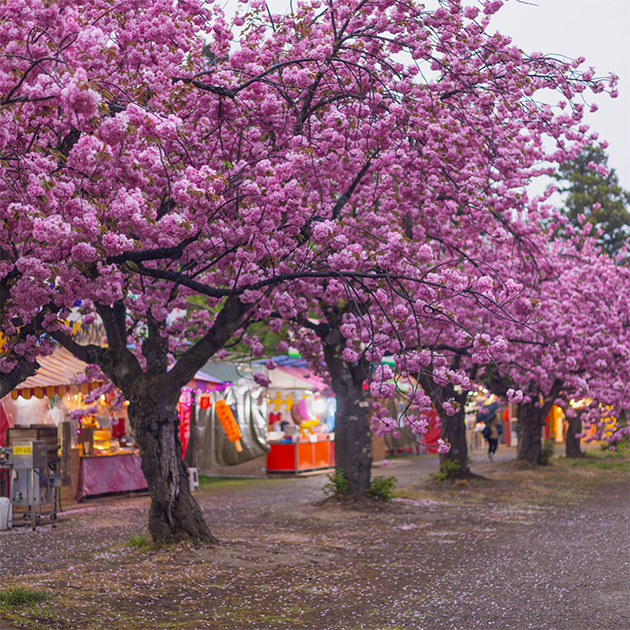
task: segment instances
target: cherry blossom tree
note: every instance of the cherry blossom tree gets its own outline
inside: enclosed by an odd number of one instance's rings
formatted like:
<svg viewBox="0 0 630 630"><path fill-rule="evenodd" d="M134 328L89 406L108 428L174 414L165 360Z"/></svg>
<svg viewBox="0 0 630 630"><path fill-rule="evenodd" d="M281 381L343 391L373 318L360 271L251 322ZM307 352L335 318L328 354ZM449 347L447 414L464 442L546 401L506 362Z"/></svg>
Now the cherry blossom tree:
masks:
<svg viewBox="0 0 630 630"><path fill-rule="evenodd" d="M588 222L581 231L565 226L567 217L544 206L540 214L548 228L540 236L537 257L523 257L509 240L497 245L484 262L480 254L473 262L488 274L472 280L468 290L454 294L446 301L450 318L428 320L418 336L425 353L425 367L417 372L418 381L440 415L444 434L452 448L441 457L458 463L459 467L454 476L469 475L465 434L464 409L471 381L484 382L496 394L507 398L518 405L518 459L536 466L541 448L541 429L553 404L564 407L568 421L567 456L579 456L579 439L583 420L587 425L596 425L596 437L604 436L613 444L628 430L610 419L626 411L628 402L624 386L628 371L628 349L627 268L617 265L597 247ZM562 225L568 230L569 238L545 241L546 234L559 232ZM577 413L570 403L582 399L590 401L588 407ZM449 341L438 345L443 337Z"/></svg>
<svg viewBox="0 0 630 630"><path fill-rule="evenodd" d="M506 335L510 340L510 345L493 357L501 370L495 370L489 383L495 392L504 395L518 403L518 459L533 465L537 463L541 448L541 429L553 404L563 407L569 424L566 443L567 457L580 457L579 435L582 431L582 420L596 424L601 418L627 410L630 403L624 384L628 378L630 366L628 349L630 316L626 298L630 276L627 267L616 265L607 254L597 247L590 222L584 221L581 231L568 229L572 234L569 242L558 240L551 243L547 255L538 261L541 274L541 281L534 296L521 295L514 305L522 320L529 322L528 326L511 327ZM567 217L556 214L550 229L557 229L567 222ZM610 432L610 442L618 441L626 430L621 429ZM588 400L586 409L575 411L572 401Z"/></svg>
<svg viewBox="0 0 630 630"><path fill-rule="evenodd" d="M489 244L482 239L474 257L438 261L432 248L425 243L415 251L413 239L379 250L375 243L375 256L387 255L413 261L424 269L423 282L403 283L412 271L402 269L387 290L374 293L326 280L317 298L296 320L298 327L293 342L316 370L327 378L338 399L337 435L341 436L337 467L347 478L353 495L361 494L369 482L371 436L367 428L368 400L394 397L397 377L407 382L406 391L397 390L408 403L405 415L406 429L420 437L428 427L425 414L433 405L442 418L443 434L451 448L440 449L443 458L458 462L457 476L469 476L464 415L466 398L472 382L494 376L489 383L495 392L519 403L519 459L536 462L540 446L540 429L552 405L559 402L562 394L570 423L568 453L581 426L569 406L569 400L599 391L598 401L613 402L608 390L613 382L623 382L625 342L619 342L626 318L621 290L619 302L608 298L613 286L625 286L625 272L599 253L587 227L580 233L569 227L572 238L549 242L546 237L567 219L543 204L539 218L548 228L528 236L527 243L536 256L524 255L515 233ZM371 428L376 435L404 429L378 404ZM604 352L592 343L611 346L615 360L601 361L585 372L591 357ZM396 359L396 369L378 365L385 355ZM598 280L583 289L595 269ZM601 319L601 313L610 309L615 315ZM278 318L273 324L279 330L283 322Z"/></svg>
<svg viewBox="0 0 630 630"><path fill-rule="evenodd" d="M482 11L450 2L431 14L411 2L337 0L326 5L304 4L286 16L268 16L261 3L252 3L252 13L234 18L238 39L216 5L196 1L142 3L138 0L46 3L4 0L0 5L3 53L0 59L0 267L2 330L7 339L0 358L0 371L8 375L60 344L89 364L98 366L129 401L129 412L152 497L148 526L156 542L191 536L214 540L190 491L178 435L176 405L181 387L235 336L240 337L250 322L268 319L275 311L288 320L307 310L327 280L329 296L340 283L372 296L370 302L404 307L391 296L392 278L404 284L407 303L432 282L456 282L456 271L427 280L416 262L401 263L405 235L413 244L408 253L421 258L435 247L468 259L482 243L513 234L522 249L537 228L523 188L530 178L549 169L540 165L577 156L588 129L578 127L583 107L570 99L587 87L601 92L605 85L571 63L538 55L525 56L506 37L484 31L501 2L486 2ZM74 308L86 324L99 316L107 332L106 347L76 344L63 322ZM536 105L537 90L558 88L571 105L561 113ZM205 308L189 309L193 295L203 296ZM542 149L545 134L557 143L551 152ZM342 361L352 365L353 338ZM394 338L391 316L380 324ZM251 338L252 352L262 354L262 344ZM375 257L374 238L384 245Z"/></svg>
<svg viewBox="0 0 630 630"><path fill-rule="evenodd" d="M188 535L214 540L189 492L186 469L179 455L176 406L180 388L248 321L264 318L274 307L288 316L295 308L295 298L280 286L298 278L329 276L331 267L314 246L341 211L379 152L386 149L399 117L382 103L392 79L386 56L388 44L375 40L376 19L363 34L357 21L360 11L341 17L341 34L329 31L330 15L308 39L297 35L313 15L313 8L278 25L270 38L255 16L242 36L238 52L230 52L231 35L219 13L195 3L158 3L145 10L132 1L112 9L106 5L41 7L6 36L11 51L5 58L7 128L4 203L6 262L2 263L7 290L5 331L13 343L3 361L4 371L15 369L17 357L32 358L51 349L50 338L102 370L130 401L129 414L141 452L144 472L153 495L149 526L156 541ZM107 333L107 347L79 346L60 323L79 298L84 323L100 317ZM201 293L215 312L201 310L193 316L173 317L173 311L187 312L189 295ZM364 266L359 275L377 280L387 272ZM47 338L26 334L26 326L35 324L48 333ZM367 53L358 55L354 46L363 40L371 47ZM210 44L198 35L203 27L212 33ZM201 338L187 345L186 331ZM353 275L354 271L335 270L335 276ZM9 247L18 234L19 248Z"/></svg>

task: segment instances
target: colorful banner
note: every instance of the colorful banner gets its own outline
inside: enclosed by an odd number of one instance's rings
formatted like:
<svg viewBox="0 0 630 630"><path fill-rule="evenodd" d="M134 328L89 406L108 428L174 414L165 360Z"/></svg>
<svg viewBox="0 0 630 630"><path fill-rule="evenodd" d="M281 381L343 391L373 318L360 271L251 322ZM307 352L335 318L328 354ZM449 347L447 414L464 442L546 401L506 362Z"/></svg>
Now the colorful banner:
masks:
<svg viewBox="0 0 630 630"><path fill-rule="evenodd" d="M190 436L191 405L192 401L192 396L190 391L183 391L178 404L179 428L179 434L182 445L182 457L185 458L186 451Z"/></svg>

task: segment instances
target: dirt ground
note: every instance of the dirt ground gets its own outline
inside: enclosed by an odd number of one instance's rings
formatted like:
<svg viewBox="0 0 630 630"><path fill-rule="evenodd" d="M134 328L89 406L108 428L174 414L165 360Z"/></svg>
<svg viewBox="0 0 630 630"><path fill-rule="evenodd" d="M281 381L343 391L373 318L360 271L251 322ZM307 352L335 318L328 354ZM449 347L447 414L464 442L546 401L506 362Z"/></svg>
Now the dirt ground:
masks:
<svg viewBox="0 0 630 630"><path fill-rule="evenodd" d="M477 462L473 470L488 480L456 485L432 482L427 476L437 468L437 459L427 456L399 460L374 472L398 478L399 495L391 504L353 504L322 503L323 476L287 479L205 481L197 496L214 533L223 541L215 549L183 544L160 550L142 548L148 497L121 497L91 501L68 509L57 528L22 529L0 533L0 572L3 586L24 586L51 594L48 602L27 609L0 608L0 628L35 628L95 630L176 629L458 630L626 630L630 629L628 508L630 501L628 456L597 452L577 464L555 457L550 466L533 471L516 469L511 449L503 449L495 464ZM126 546L136 536L136 547Z"/></svg>

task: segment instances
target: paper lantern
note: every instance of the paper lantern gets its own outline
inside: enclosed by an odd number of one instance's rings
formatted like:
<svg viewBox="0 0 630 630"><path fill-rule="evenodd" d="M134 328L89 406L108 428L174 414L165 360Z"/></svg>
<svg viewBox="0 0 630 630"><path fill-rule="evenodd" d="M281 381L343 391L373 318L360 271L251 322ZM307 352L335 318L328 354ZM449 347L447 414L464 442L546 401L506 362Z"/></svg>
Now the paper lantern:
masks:
<svg viewBox="0 0 630 630"><path fill-rule="evenodd" d="M240 441L242 437L240 429L234 417L230 408L223 398L215 403L215 411L229 441L234 442L237 452L242 452L242 446Z"/></svg>

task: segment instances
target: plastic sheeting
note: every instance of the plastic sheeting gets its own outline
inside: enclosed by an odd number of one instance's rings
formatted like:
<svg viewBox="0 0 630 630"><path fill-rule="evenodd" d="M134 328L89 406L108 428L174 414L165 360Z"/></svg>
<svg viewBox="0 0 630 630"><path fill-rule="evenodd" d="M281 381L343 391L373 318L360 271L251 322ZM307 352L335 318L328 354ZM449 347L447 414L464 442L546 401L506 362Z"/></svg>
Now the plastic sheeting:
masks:
<svg viewBox="0 0 630 630"><path fill-rule="evenodd" d="M196 464L201 473L209 472L215 468L236 465L264 455L270 450L267 441L267 413L266 390L253 384L251 380L241 379L224 393L212 392L212 405L207 409L202 409L197 401L197 433ZM244 451L238 453L233 443L229 441L214 411L214 402L220 398L225 398L233 413L242 433L241 443Z"/></svg>
<svg viewBox="0 0 630 630"><path fill-rule="evenodd" d="M147 488L147 483L141 469L141 460L139 455L133 453L108 456L86 457L81 458L75 501L79 502L86 496L115 492L128 492Z"/></svg>

